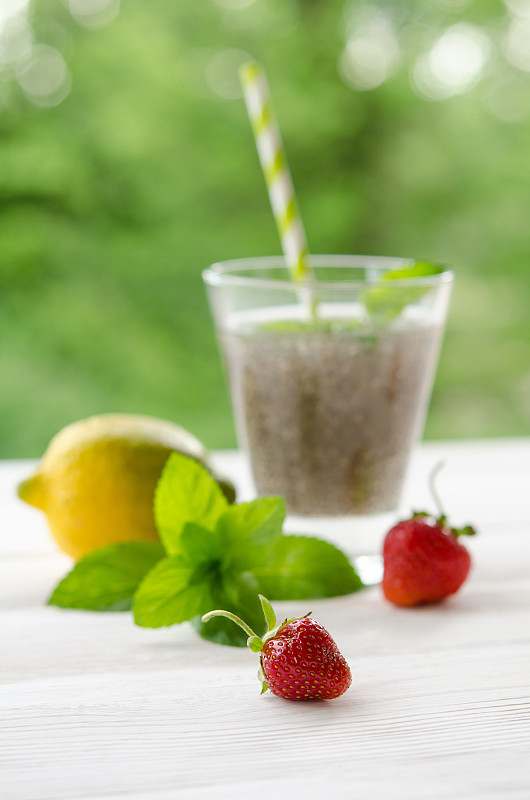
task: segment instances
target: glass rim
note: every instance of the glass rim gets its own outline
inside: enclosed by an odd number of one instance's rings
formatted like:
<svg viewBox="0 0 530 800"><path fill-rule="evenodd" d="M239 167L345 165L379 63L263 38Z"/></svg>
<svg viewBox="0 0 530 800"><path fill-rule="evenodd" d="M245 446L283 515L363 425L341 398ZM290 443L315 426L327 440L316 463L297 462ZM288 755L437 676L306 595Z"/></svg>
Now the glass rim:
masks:
<svg viewBox="0 0 530 800"><path fill-rule="evenodd" d="M262 256L260 257L249 257L215 262L202 272L203 281L209 286L215 287L228 286L286 290L290 288L297 291L301 286L312 287L319 291L335 291L341 289L361 289L367 286L373 286L376 281L367 279L323 280L319 279L294 281L240 274L242 272L284 269L289 273L285 256ZM418 259L399 257L364 255L319 255L308 257L308 264L314 268L339 268L378 269L384 272L413 265ZM443 268L443 272L428 276L399 279L399 287L416 286L435 287L453 282L455 276L452 270Z"/></svg>

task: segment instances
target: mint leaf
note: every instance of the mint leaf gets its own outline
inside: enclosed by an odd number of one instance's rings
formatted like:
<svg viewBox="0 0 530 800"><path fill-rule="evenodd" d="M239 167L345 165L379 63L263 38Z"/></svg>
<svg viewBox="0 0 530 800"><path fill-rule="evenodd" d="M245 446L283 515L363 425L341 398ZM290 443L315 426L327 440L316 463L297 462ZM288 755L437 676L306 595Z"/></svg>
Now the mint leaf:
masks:
<svg viewBox="0 0 530 800"><path fill-rule="evenodd" d="M259 324L259 330L265 332L284 334L313 333L346 333L359 330L362 326L361 321L356 319L348 318L325 319L318 317L310 321L300 320L281 320Z"/></svg>
<svg viewBox="0 0 530 800"><path fill-rule="evenodd" d="M218 532L207 529L199 525L192 523L186 523L179 539L178 550L174 555L180 555L185 563L188 563L191 567L196 566L205 561L214 561L219 562L221 557L222 545L221 539Z"/></svg>
<svg viewBox="0 0 530 800"><path fill-rule="evenodd" d="M190 619L196 615L205 613L211 608L212 602L210 587L210 575L212 566L204 563L195 568L191 567L182 556L171 556L161 561L147 576L141 584L135 596L133 608L135 623L140 626L154 628L173 625Z"/></svg>
<svg viewBox="0 0 530 800"><path fill-rule="evenodd" d="M425 277L440 274L444 271L444 267L440 265L425 261L417 261L410 265L410 266L393 270L390 270L383 275L383 280L410 279Z"/></svg>
<svg viewBox="0 0 530 800"><path fill-rule="evenodd" d="M144 627L161 627L183 622L211 610L212 599L211 588L219 578L220 562L220 540L216 532L211 531L189 522L184 528L179 541L180 552L160 561L141 583L135 596L133 609L135 623Z"/></svg>
<svg viewBox="0 0 530 800"><path fill-rule="evenodd" d="M213 588L212 597L214 603L208 611L219 609L230 611L240 617L259 635L264 634L266 626L263 612L258 596L258 586L255 576L249 572L237 574L231 573L224 573L222 583ZM199 615L193 621L193 625L201 637L209 641L225 645L245 647L248 638L246 633L230 620L222 617L215 617L206 623L202 623Z"/></svg>
<svg viewBox="0 0 530 800"><path fill-rule="evenodd" d="M225 511L218 521L217 530L225 556L223 563L225 567L229 567L237 571L245 571L260 563L264 556L264 548L269 549L282 535L282 528L286 513L285 501L281 498L268 497L232 506Z"/></svg>
<svg viewBox="0 0 530 800"><path fill-rule="evenodd" d="M214 529L218 519L228 507L228 503L219 486L205 468L192 459L177 453L172 453L167 461L157 485L154 504L154 513L158 532L167 552L171 555L180 551L179 539L186 524L191 522L210 530Z"/></svg>
<svg viewBox="0 0 530 800"><path fill-rule="evenodd" d="M99 611L122 611L131 609L134 594L143 578L164 555L163 547L158 542L131 542L115 544L99 548L82 558L57 586L47 604L61 607Z"/></svg>
<svg viewBox="0 0 530 800"><path fill-rule="evenodd" d="M351 593L361 589L363 585L355 570L344 553L333 545L325 541L307 536L282 536L270 553L269 560L256 567L253 571L259 585L259 592L272 600L316 599L337 596Z"/></svg>
<svg viewBox="0 0 530 800"><path fill-rule="evenodd" d="M406 306L418 300L429 290L429 286L399 286L399 280L404 280L425 277L442 273L445 269L439 265L423 261L418 261L411 266L386 272L378 284L364 291L361 297L366 309L375 321L381 323L389 323L401 313Z"/></svg>

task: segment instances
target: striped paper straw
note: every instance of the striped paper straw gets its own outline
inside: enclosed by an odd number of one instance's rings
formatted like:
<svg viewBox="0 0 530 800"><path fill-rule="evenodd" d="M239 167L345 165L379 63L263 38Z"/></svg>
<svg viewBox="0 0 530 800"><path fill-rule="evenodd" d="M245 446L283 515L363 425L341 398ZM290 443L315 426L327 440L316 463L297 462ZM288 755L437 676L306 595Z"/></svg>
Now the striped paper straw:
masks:
<svg viewBox="0 0 530 800"><path fill-rule="evenodd" d="M259 158L264 175L274 216L280 236L283 250L293 280L301 280L310 276L307 261L309 253L305 234L294 192L293 184L282 144L280 133L273 110L265 73L261 65L255 62L249 62L240 67L240 77L248 113L254 134Z"/></svg>

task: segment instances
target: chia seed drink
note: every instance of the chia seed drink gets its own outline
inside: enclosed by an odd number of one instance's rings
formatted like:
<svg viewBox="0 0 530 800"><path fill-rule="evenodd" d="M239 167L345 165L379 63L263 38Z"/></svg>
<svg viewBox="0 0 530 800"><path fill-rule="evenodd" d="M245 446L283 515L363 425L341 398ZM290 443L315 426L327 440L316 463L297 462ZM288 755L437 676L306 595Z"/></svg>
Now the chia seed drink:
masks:
<svg viewBox="0 0 530 800"><path fill-rule="evenodd" d="M223 341L239 438L250 459L257 490L260 495L283 495L290 513L308 515L374 514L392 510L397 506L411 449L421 431L441 336L441 328L410 325L368 333L363 330L284 332L258 326L224 334Z"/></svg>
<svg viewBox="0 0 530 800"><path fill-rule="evenodd" d="M249 459L258 494L285 497L291 523L299 516L374 518L397 509L411 450L422 431L454 276L450 271L425 262L368 256L311 256L311 281L293 281L283 257L270 257L217 263L203 273L228 374L239 443Z"/></svg>

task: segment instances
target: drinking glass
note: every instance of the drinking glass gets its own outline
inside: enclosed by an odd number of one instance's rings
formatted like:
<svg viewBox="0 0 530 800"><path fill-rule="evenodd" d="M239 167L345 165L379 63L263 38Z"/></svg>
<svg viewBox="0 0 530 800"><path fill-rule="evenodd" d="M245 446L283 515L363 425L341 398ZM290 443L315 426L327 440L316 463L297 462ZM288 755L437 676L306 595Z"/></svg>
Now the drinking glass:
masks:
<svg viewBox="0 0 530 800"><path fill-rule="evenodd" d="M311 257L311 281L292 282L283 256L243 259L214 264L203 273L222 354L227 371L239 444L248 459L258 495L282 495L287 503L289 530L317 532L356 552L378 552L387 522L397 510L411 452L422 433L446 318L454 276L449 269L426 277L396 278L394 272L414 265L414 260L387 257L330 255Z"/></svg>

